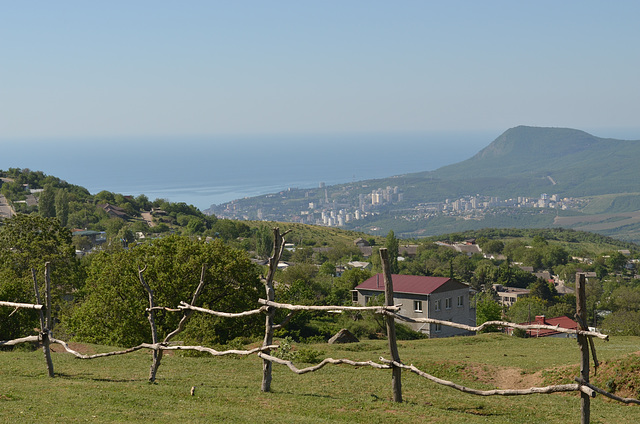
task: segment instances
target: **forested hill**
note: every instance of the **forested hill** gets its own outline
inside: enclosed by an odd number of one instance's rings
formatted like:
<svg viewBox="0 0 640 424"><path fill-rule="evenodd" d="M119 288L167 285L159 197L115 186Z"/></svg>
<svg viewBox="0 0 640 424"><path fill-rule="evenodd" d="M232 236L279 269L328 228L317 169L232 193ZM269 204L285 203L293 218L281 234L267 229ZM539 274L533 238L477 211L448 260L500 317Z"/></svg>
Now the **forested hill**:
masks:
<svg viewBox="0 0 640 424"><path fill-rule="evenodd" d="M486 191L482 185L509 188L503 195L523 195L522 189L530 190L535 189L573 197L632 192L638 191L637 181L640 177L640 168L636 163L640 155L640 141L621 140L600 138L579 130L564 128L547 128L520 126L508 130L471 158L461 162L443 167L435 171L416 174L432 179L445 180L465 180L482 191Z"/></svg>

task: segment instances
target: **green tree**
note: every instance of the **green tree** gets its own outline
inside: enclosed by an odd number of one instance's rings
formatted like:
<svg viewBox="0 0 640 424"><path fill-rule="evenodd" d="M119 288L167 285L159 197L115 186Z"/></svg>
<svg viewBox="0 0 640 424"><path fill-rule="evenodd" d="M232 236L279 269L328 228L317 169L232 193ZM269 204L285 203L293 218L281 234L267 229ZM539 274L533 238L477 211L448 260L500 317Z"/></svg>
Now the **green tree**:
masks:
<svg viewBox="0 0 640 424"><path fill-rule="evenodd" d="M491 253L495 254L499 254L503 252L504 246L505 246L503 242L499 240L488 240L480 246L482 248L483 252L491 254Z"/></svg>
<svg viewBox="0 0 640 424"><path fill-rule="evenodd" d="M62 227L56 218L46 218L36 215L18 215L5 221L0 230L0 299L26 303L35 303L35 298L31 269L35 270L42 292L45 262L51 263L51 274L53 305L56 310L62 307L64 303L62 297L79 287L77 264L69 230ZM4 340L33 333L33 329L39 327L37 316L33 311L19 310L8 319L0 319L0 339Z"/></svg>
<svg viewBox="0 0 640 424"><path fill-rule="evenodd" d="M46 184L43 190L40 194L38 204L40 216L47 218L56 216L55 201L55 192L53 186L50 184Z"/></svg>
<svg viewBox="0 0 640 424"><path fill-rule="evenodd" d="M129 346L150 341L151 334L145 311L148 306L148 297L138 278L138 267L145 268L144 278L154 292L155 301L158 306L176 307L179 300L189 301L199 282L202 265L207 265L204 288L198 302L198 306L226 312L239 312L254 308L263 290L259 281L257 268L252 264L244 252L232 248L218 240L208 243L176 235L154 240L152 244L143 244L128 250L117 248L92 255L86 286L79 294L78 306L68 315L68 325L76 340L118 346ZM257 318L237 319L231 323L226 319L203 314L194 314L181 335L185 343L208 344L224 343L239 336L258 334L263 324ZM156 323L160 337L177 328L181 314L159 311L156 316Z"/></svg>
<svg viewBox="0 0 640 424"><path fill-rule="evenodd" d="M492 291L476 293L474 300L476 304L476 325L480 325L488 321L492 321L501 320L502 316L502 307L494 298ZM490 329L489 331L494 331L497 329Z"/></svg>
<svg viewBox="0 0 640 424"><path fill-rule="evenodd" d="M622 253L618 252L613 252L606 258L605 263L610 272L614 273L621 272L624 268L627 262L627 258Z"/></svg>
<svg viewBox="0 0 640 424"><path fill-rule="evenodd" d="M533 321L536 315L545 315L547 308L546 302L536 297L528 297L520 298L507 310L507 316L511 322L518 323Z"/></svg>
<svg viewBox="0 0 640 424"><path fill-rule="evenodd" d="M351 303L351 292L356 286L372 276L372 272L358 268L353 268L344 272L341 277L334 278L330 296L328 303L340 305L347 304L347 305Z"/></svg>
<svg viewBox="0 0 640 424"><path fill-rule="evenodd" d="M554 292L556 296L558 292L555 292L555 287L553 291L551 290L550 283L543 278L539 278L529 286L530 291L530 295L538 298L546 302L554 302Z"/></svg>
<svg viewBox="0 0 640 424"><path fill-rule="evenodd" d="M69 211L69 202L68 193L63 189L58 189L55 196L55 215L60 221L62 226L66 226L68 221Z"/></svg>
<svg viewBox="0 0 640 424"><path fill-rule="evenodd" d="M255 243L256 247L255 251L256 255L260 258L268 258L272 255L273 247L273 231L263 224L255 230Z"/></svg>

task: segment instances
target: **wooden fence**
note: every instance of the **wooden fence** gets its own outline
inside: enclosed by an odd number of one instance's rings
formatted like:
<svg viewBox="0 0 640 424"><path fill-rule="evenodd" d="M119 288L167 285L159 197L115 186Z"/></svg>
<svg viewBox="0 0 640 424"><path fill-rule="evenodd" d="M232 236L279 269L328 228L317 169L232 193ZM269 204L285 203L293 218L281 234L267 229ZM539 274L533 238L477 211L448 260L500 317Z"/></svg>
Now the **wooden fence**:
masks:
<svg viewBox="0 0 640 424"><path fill-rule="evenodd" d="M583 274L576 278L577 298L577 309L576 318L580 326L576 331L548 325L522 325L501 321L491 321L475 327L451 322L427 318L410 318L399 314L400 305L393 305L393 285L389 264L387 249L380 249L385 287L385 301L383 306L309 306L275 303L274 278L278 263L284 249L286 232L282 234L274 227L274 254L269 260L268 274L262 281L265 287L266 299L258 299L261 306L257 309L238 313L231 313L209 310L195 306L204 284L206 265L202 269L200 281L189 304L181 300L177 308L160 307L155 305L153 292L144 279L144 269L138 269L138 277L149 298L148 319L151 327L152 343L146 343L124 350L91 355L85 355L71 349L66 342L53 337L52 330L49 263L45 264L45 305L41 304L35 272L33 278L37 304L29 304L0 301L1 306L39 310L41 330L38 335L0 342L0 346L8 346L28 342L40 342L43 348L49 376L55 377L50 352L50 343L60 344L65 350L80 359L92 359L129 353L142 349L153 350L153 358L148 381L155 381L164 350L193 350L208 353L214 356L255 354L262 359L263 371L261 390L268 393L271 389L273 363L287 366L293 373L300 374L317 371L329 364L344 364L356 367L368 366L377 369L391 370L393 401L402 402L401 371L406 370L434 382L466 393L483 396L509 396L576 391L581 393L581 423L588 423L590 419L590 400L598 393L625 404L640 404L639 399L619 397L589 383L590 353L593 359L595 368L599 366L593 338L608 340L608 335L588 330L586 312L585 279ZM396 341L395 320L410 322L433 323L478 332L490 326L527 330L538 329L548 329L576 335L581 353L580 376L575 379L576 383L524 389L488 390L479 390L467 387L433 376L411 365L406 365L401 361ZM390 359L380 357L378 362L327 358L316 365L300 369L291 362L272 355L272 350L279 348L273 341L274 331L285 326L297 311L328 312L359 311L372 311L383 315L386 322ZM220 351L202 346L170 345L171 339L181 332L194 311L229 318L242 317L261 313L265 315L265 335L262 346L251 350L235 350ZM175 330L159 342L155 322L156 310L182 312L183 316ZM290 311L281 323L274 324L276 308Z"/></svg>

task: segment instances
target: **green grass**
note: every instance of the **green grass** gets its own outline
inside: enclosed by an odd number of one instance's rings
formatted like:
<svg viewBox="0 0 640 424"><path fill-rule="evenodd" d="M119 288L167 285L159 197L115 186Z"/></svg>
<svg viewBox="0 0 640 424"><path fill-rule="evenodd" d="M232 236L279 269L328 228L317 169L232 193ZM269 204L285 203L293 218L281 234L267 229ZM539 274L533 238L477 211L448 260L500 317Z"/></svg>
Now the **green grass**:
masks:
<svg viewBox="0 0 640 424"><path fill-rule="evenodd" d="M31 352L0 352L0 422L124 422L139 421L162 422L203 422L369 423L573 423L579 421L580 399L577 393L512 397L482 397L465 394L436 384L408 372L402 374L404 403L391 402L391 377L389 371L345 366L328 366L314 373L296 375L283 366L274 365L272 393L261 393L260 388L262 371L260 358L164 356L156 384L147 383L151 354L147 352L83 361L63 353L52 353L57 378L47 378L42 351ZM407 341L398 343L403 363L412 364L439 377L477 388L496 387L489 377L504 367L517 369L524 376L547 369L577 365L579 358L577 342L567 339L518 339L496 334L488 334L472 337ZM332 346L321 344L310 346L330 357L377 361L379 356L389 357L386 341L364 341L358 344ZM592 423L640 423L640 407L622 405L599 396L592 400ZM640 338L620 337L607 342L595 341L599 359L609 361L640 350ZM111 350L101 346L89 346L97 351ZM196 386L195 396L190 395L191 386Z"/></svg>

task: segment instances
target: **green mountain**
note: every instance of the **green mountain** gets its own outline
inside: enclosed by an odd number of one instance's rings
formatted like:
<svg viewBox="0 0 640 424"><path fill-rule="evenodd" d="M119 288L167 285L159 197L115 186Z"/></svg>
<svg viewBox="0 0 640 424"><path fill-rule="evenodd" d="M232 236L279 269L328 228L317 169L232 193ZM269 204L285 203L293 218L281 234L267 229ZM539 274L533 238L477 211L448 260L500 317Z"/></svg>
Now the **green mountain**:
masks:
<svg viewBox="0 0 640 424"><path fill-rule="evenodd" d="M210 209L211 213L237 219L262 219L332 225L380 235L392 229L402 237L415 237L486 228L541 228L562 227L594 232L630 241L640 241L640 167L635 164L640 157L640 140L631 141L597 137L576 129L517 126L506 131L482 150L468 159L433 171L414 173L333 186L322 189L289 190L281 193L238 200ZM360 218L348 220L346 215L359 210ZM544 206L539 208L538 200L546 193ZM346 217L340 225L339 213ZM327 220L330 213L336 222Z"/></svg>
<svg viewBox="0 0 640 424"><path fill-rule="evenodd" d="M635 163L640 157L640 141L631 141L599 138L578 130L562 128L543 128L520 126L508 130L470 159L438 169L432 173L421 173L442 180L498 179L497 184L519 190L518 186L530 190L536 188L540 190L553 189L554 193L574 196L589 196L614 193L637 192L640 170ZM519 182L514 185L513 180Z"/></svg>

